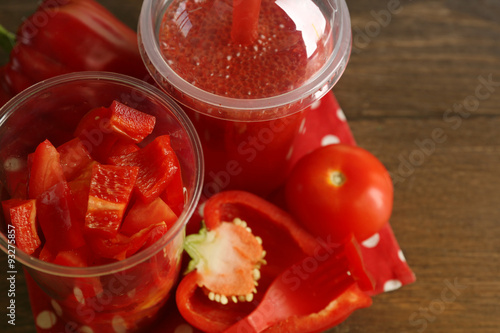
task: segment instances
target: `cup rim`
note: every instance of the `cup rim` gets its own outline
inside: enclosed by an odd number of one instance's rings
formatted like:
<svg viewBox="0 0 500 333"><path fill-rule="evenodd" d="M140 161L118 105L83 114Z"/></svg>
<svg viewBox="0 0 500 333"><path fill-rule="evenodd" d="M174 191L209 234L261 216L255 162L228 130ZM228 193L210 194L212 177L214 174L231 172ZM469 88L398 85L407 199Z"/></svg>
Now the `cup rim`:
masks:
<svg viewBox="0 0 500 333"><path fill-rule="evenodd" d="M314 96L314 100L321 98L335 85L342 75L347 65L351 50L352 38L350 15L345 0L332 0L337 6L336 12L340 12L339 16L338 33L340 42L335 44L332 54L320 71L315 74L305 85L286 93L265 98L245 99L232 98L213 94L197 87L186 81L182 77L169 67L162 55L156 37L156 28L153 24L155 15L161 11L153 7L154 0L144 0L141 10L138 26L138 35L141 54L145 63L151 62L157 72L175 88L192 99L200 100L216 109L259 112L276 109L304 99L310 96ZM157 80L155 73L147 66L152 77Z"/></svg>
<svg viewBox="0 0 500 333"><path fill-rule="evenodd" d="M191 121L173 99L161 90L146 82L126 75L108 72L88 71L64 74L36 83L15 96L0 108L0 126L4 123L5 119L9 117L17 107L27 100L33 95L51 87L77 81L93 80L128 86L140 90L144 95L153 96L168 108L186 130L194 151L196 172L194 182L193 195L190 201L186 203L185 207L175 223L162 237L149 247L123 260L105 265L82 267L63 266L43 261L20 250L16 247L15 260L32 269L49 274L67 277L89 277L113 274L130 268L147 260L160 251L182 231L197 207L201 195L204 173L203 153L198 135ZM4 233L0 233L0 248L8 255L9 243Z"/></svg>

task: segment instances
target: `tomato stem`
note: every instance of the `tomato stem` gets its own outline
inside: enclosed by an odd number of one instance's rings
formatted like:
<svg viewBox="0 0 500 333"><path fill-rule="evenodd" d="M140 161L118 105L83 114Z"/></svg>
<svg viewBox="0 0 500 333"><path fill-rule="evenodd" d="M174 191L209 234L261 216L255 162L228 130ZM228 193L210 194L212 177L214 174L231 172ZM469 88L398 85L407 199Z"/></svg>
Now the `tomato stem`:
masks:
<svg viewBox="0 0 500 333"><path fill-rule="evenodd" d="M335 186L338 187L342 186L346 181L347 180L345 176L341 171L335 170L331 172L330 173L329 175L331 183Z"/></svg>

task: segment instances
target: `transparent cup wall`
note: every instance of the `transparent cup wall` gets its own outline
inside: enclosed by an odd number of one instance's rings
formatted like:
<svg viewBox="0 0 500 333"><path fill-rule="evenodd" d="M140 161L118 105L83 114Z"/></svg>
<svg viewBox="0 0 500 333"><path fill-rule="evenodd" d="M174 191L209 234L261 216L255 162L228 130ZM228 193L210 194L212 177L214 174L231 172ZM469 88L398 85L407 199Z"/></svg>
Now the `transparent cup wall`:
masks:
<svg viewBox="0 0 500 333"><path fill-rule="evenodd" d="M181 109L162 92L141 81L119 75L87 72L55 78L31 88L16 97L1 109L0 128L0 175L3 186L9 186L16 178L16 170L26 162L27 155L33 152L39 143L48 138L55 147L72 138L74 129L82 116L94 107L109 106L115 99L156 117L157 123L150 140L159 135L170 134L173 147L180 161L185 189L186 204L178 220L164 236L150 247L125 260L106 265L86 268L77 268L54 265L34 258L16 249L17 270L23 265L40 287L50 298L55 313L74 325L74 329L85 327L96 332L127 332L146 327L167 299L179 273L185 225L195 209L201 191L203 164L200 143L192 125ZM6 235L8 227L2 218L0 241L0 248L9 253L9 240ZM89 133L88 140L101 140L99 132ZM2 200L8 199L3 188Z"/></svg>

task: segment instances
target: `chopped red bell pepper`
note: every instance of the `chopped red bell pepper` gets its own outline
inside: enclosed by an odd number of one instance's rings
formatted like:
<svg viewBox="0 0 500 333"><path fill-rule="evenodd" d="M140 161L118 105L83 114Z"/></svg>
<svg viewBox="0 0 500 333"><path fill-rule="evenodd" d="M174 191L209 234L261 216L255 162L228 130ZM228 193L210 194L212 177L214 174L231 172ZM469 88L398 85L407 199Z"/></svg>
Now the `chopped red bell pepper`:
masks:
<svg viewBox="0 0 500 333"><path fill-rule="evenodd" d="M71 181L75 176L81 172L81 170L91 163L92 159L85 144L78 138L74 138L58 147L57 150L60 155L60 163L61 163L64 175L67 181Z"/></svg>
<svg viewBox="0 0 500 333"><path fill-rule="evenodd" d="M212 197L205 203L204 212L204 221L208 232L218 229L226 221L232 221L236 218L246 221L253 234L259 236L266 251L265 264L260 267L260 278L256 287L257 291L252 302L230 301L224 304L210 300L206 289L203 278L197 270L192 271L181 280L176 292L176 302L181 315L192 325L206 332L220 332L226 329L253 311L260 301L267 288L278 275L294 263L306 256L324 256L329 254L331 249L328 239L322 240L316 239L301 228L289 214L267 201L250 193L239 191L228 191L219 193ZM278 322L271 330L286 332L319 332L337 324L358 308L366 307L371 304L371 299L367 296L357 287L348 289L326 307L317 313L301 316ZM350 265L354 265L356 274L363 275L362 262L353 261ZM227 260L226 265L231 265L235 260ZM220 271L231 270L218 267ZM211 259L204 256L204 260Z"/></svg>
<svg viewBox="0 0 500 333"><path fill-rule="evenodd" d="M94 234L111 237L117 234L120 227L134 187L139 169L133 166L117 166L94 164L92 171L87 208L87 212L85 218L85 230Z"/></svg>
<svg viewBox="0 0 500 333"><path fill-rule="evenodd" d="M83 246L85 243L82 230L84 221L80 220L73 200L69 186L66 182L59 182L38 196L37 201L37 215L45 240L44 249L46 246L49 253L55 254L60 251L69 250Z"/></svg>
<svg viewBox="0 0 500 333"><path fill-rule="evenodd" d="M60 159L60 155L54 146L47 140L46 140L38 145L34 153L29 156L29 181L28 190L29 198L35 199L54 185L65 181L63 169Z"/></svg>
<svg viewBox="0 0 500 333"><path fill-rule="evenodd" d="M184 188L184 184L182 178L182 174L180 166L178 159L175 160L176 163L177 171L173 174L172 179L167 186L165 190L161 195L161 197L172 209L177 216L181 214L183 210L185 202Z"/></svg>
<svg viewBox="0 0 500 333"><path fill-rule="evenodd" d="M91 266L92 256L91 252L87 245L82 246L82 247L69 250L60 251L51 262L55 264L66 266L75 267L86 267Z"/></svg>
<svg viewBox="0 0 500 333"><path fill-rule="evenodd" d="M117 234L113 237L99 237L94 235L87 237L87 241L95 255L105 258L117 260L122 260L129 257L142 249L149 240L149 237L158 237L158 230L166 231L165 223L162 222L157 224L152 225L129 237L120 233Z"/></svg>
<svg viewBox="0 0 500 333"><path fill-rule="evenodd" d="M127 213L126 217L125 217L120 229L120 233L130 236L154 224L165 222L167 227L171 227L177 219L177 215L172 210L161 198L156 198L155 200L149 203L145 203L139 200L135 202Z"/></svg>
<svg viewBox="0 0 500 333"><path fill-rule="evenodd" d="M178 168L178 163L176 155L170 144L170 138L167 134L157 137L154 141L137 151L126 155L111 157L111 161L116 165L129 166L135 166L139 167L139 171L136 186L139 197L145 202L150 202L159 197L162 192L164 192Z"/></svg>
<svg viewBox="0 0 500 333"><path fill-rule="evenodd" d="M37 11L23 22L17 32L17 40L10 54L10 60L6 66L5 79L10 89L10 94L16 94L35 83L60 74L79 71L110 71L134 76L140 79L148 78L147 71L141 59L137 43L137 36L135 32L119 20L104 7L93 0L71 0L59 1L45 0L40 5Z"/></svg>
<svg viewBox="0 0 500 333"><path fill-rule="evenodd" d="M130 140L136 143L140 142L153 131L157 119L153 116L139 111L115 100L112 103L110 107L111 114L110 121L110 126L112 130L123 138Z"/></svg>
<svg viewBox="0 0 500 333"><path fill-rule="evenodd" d="M117 142L118 138L113 132L109 124L111 115L111 110L107 107L98 107L91 110L81 118L74 132L74 136L80 139L82 143L87 149L92 158L103 164L108 158L112 146Z"/></svg>
<svg viewBox="0 0 500 333"><path fill-rule="evenodd" d="M36 200L33 199L29 200L12 199L2 202L4 212L7 222L11 224L15 229L15 242L17 247L28 254L32 254L41 245L41 241L38 235L36 219Z"/></svg>

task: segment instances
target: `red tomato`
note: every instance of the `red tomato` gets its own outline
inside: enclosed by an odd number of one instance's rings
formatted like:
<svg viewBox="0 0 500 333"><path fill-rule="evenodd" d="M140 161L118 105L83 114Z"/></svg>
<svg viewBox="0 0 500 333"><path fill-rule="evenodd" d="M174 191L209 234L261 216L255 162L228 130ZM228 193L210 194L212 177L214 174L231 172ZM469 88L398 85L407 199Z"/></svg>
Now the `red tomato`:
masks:
<svg viewBox="0 0 500 333"><path fill-rule="evenodd" d="M288 207L291 213L313 234L323 238L330 236L332 242L340 243L352 233L358 241L363 241L379 231L388 221L392 212L393 198L393 185L388 171L376 157L366 150L359 147L338 144L319 148L300 159L294 167L286 185L286 198Z"/></svg>

